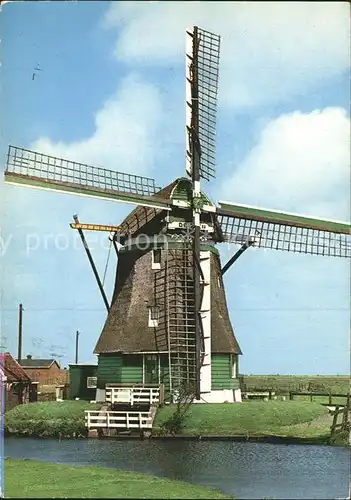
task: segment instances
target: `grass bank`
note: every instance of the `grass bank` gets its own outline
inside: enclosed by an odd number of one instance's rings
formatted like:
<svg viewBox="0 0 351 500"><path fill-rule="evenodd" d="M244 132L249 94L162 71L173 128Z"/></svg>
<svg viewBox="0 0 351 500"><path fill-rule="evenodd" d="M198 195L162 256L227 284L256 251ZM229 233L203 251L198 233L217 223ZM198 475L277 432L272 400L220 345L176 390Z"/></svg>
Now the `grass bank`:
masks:
<svg viewBox="0 0 351 500"><path fill-rule="evenodd" d="M211 404L207 405L197 404L192 405L185 417L181 434L191 436L209 435L224 436L273 436L311 439L328 442L330 434L331 417L325 407L317 403L294 401L272 401L266 402L256 401L237 404ZM164 424L174 413L177 405L170 405L159 409L157 415L154 427L153 434L165 435Z"/></svg>
<svg viewBox="0 0 351 500"><path fill-rule="evenodd" d="M238 404L195 404L191 406L184 420L181 434L187 436L238 436L253 437L258 436L287 437L312 440L319 442L329 442L332 417L328 412L327 408L317 403L301 401L251 401ZM5 433L26 436L46 436L66 438L87 437L87 431L84 418L86 409L98 409L99 405L81 401L44 402L18 406L5 414ZM164 423L175 413L176 405L167 405L158 409L152 435L169 435L164 428Z"/></svg>
<svg viewBox="0 0 351 500"><path fill-rule="evenodd" d="M249 391L260 390L272 390L279 394L287 394L291 391L314 391L341 394L347 394L350 390L350 377L345 375L326 376L324 375L308 376L300 375L296 376L290 375L243 375L243 382L245 390Z"/></svg>
<svg viewBox="0 0 351 500"><path fill-rule="evenodd" d="M89 467L71 466L25 460L5 459L5 492L6 498L157 498L166 499L170 498L181 499L209 499L232 498L216 490L182 482L165 479L143 474L99 467Z"/></svg>
<svg viewBox="0 0 351 500"><path fill-rule="evenodd" d="M38 436L47 436L68 438L73 437L83 437L87 436L87 431L85 427L85 415L84 410L91 409L99 409L101 405L94 404L82 401L63 401L61 402L53 401L41 402L17 406L5 414L5 433L21 435Z"/></svg>

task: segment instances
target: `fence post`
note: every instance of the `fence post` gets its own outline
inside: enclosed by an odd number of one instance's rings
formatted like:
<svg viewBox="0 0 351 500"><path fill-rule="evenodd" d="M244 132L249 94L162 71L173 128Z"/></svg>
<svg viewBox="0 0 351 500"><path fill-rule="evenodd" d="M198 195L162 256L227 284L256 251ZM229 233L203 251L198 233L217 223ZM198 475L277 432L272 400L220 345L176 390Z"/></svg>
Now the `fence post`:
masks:
<svg viewBox="0 0 351 500"><path fill-rule="evenodd" d="M333 433L334 432L336 428L337 422L339 411L339 405L336 405L333 415L333 420L331 428L331 433Z"/></svg>
<svg viewBox="0 0 351 500"><path fill-rule="evenodd" d="M164 384L161 384L159 390L159 401L160 405L163 405L164 401Z"/></svg>
<svg viewBox="0 0 351 500"><path fill-rule="evenodd" d="M289 391L289 400L293 400L293 392L291 391Z"/></svg>
<svg viewBox="0 0 351 500"><path fill-rule="evenodd" d="M329 393L329 405L333 404L332 403L332 395L333 394Z"/></svg>
<svg viewBox="0 0 351 500"><path fill-rule="evenodd" d="M126 426L128 430L129 428L129 414L130 413L126 412Z"/></svg>
<svg viewBox="0 0 351 500"><path fill-rule="evenodd" d="M310 402L314 401L313 400L313 393L310 393Z"/></svg>
<svg viewBox="0 0 351 500"><path fill-rule="evenodd" d="M343 431L347 429L348 412L348 408L346 405L343 410L342 424L341 428Z"/></svg>

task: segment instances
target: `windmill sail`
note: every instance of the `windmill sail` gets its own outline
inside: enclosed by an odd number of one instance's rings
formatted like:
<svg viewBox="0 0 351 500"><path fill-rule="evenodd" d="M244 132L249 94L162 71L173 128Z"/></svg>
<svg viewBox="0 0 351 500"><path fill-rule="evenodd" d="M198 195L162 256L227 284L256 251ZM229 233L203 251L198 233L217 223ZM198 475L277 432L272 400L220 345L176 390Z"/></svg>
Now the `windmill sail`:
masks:
<svg viewBox="0 0 351 500"><path fill-rule="evenodd" d="M223 235L224 241L236 243L244 243L249 240L254 241L254 246L265 248L302 253L347 258L351 258L351 240L350 235L351 227L349 223L330 220L284 212L258 208L247 205L235 204L224 202L219 202L217 212L219 221Z"/></svg>
<svg viewBox="0 0 351 500"><path fill-rule="evenodd" d="M192 177L192 142L196 141L200 154L200 177L209 180L215 176L216 138L216 121L220 47L220 37L200 28L187 31L186 48L186 137L187 144L186 159L186 170L189 176Z"/></svg>
<svg viewBox="0 0 351 500"><path fill-rule="evenodd" d="M169 209L169 203L161 197L154 196L160 189L155 184L155 179L133 175L91 166L13 146L9 146L5 176L5 183L28 186L35 188L45 189L118 201L164 209Z"/></svg>

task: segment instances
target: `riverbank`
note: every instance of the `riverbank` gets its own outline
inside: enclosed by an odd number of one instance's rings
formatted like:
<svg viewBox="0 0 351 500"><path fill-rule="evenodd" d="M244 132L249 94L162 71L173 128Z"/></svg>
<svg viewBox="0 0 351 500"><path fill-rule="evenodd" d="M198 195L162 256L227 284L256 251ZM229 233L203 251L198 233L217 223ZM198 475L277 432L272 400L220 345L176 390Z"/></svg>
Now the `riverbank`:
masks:
<svg viewBox="0 0 351 500"><path fill-rule="evenodd" d="M24 436L74 438L87 437L87 430L85 426L85 410L96 410L100 409L101 405L87 402L88 401L76 401L66 400L64 401L53 401L33 403L17 406L5 414L5 435L14 434Z"/></svg>
<svg viewBox="0 0 351 500"><path fill-rule="evenodd" d="M178 481L154 477L150 475L100 467L71 466L28 460L5 459L5 492L6 498L124 498L197 499L225 499L234 498L213 489Z"/></svg>
<svg viewBox="0 0 351 500"><path fill-rule="evenodd" d="M194 404L190 407L181 423L181 427L174 432L170 432L166 424L172 417L176 410L176 405L167 405L158 409L152 432L152 438L225 439L273 442L331 444L347 444L347 438L342 437L334 442L330 441L330 427L333 419L326 408L318 403L299 401L254 401L237 404ZM69 438L86 438L88 433L85 424L85 410L99 409L101 405L80 401L64 401L60 402L44 402L18 406L5 414L5 434L23 436Z"/></svg>

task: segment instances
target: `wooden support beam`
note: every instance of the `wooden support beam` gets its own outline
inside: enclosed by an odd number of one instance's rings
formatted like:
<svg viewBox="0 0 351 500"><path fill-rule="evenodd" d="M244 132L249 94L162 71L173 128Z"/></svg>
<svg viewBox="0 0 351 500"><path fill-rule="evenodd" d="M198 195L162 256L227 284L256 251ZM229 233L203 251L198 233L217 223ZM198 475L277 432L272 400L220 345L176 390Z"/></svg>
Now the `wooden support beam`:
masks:
<svg viewBox="0 0 351 500"><path fill-rule="evenodd" d="M90 263L95 277L100 291L106 308L108 313L110 309L110 308L104 289L97 270L94 262L89 248L83 233L83 230L80 228L78 228L78 231ZM73 219L74 217L75 224L79 224L78 216L74 214Z"/></svg>
<svg viewBox="0 0 351 500"><path fill-rule="evenodd" d="M89 230L96 231L117 232L120 230L120 226L102 225L96 224L76 223L71 223L70 226L71 228L76 229Z"/></svg>
<svg viewBox="0 0 351 500"><path fill-rule="evenodd" d="M240 256L245 250L254 244L254 240L248 240L233 256L222 269L221 271L222 275L229 269Z"/></svg>

